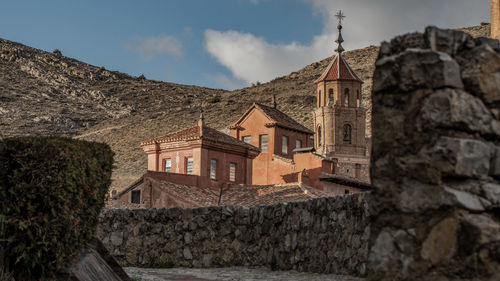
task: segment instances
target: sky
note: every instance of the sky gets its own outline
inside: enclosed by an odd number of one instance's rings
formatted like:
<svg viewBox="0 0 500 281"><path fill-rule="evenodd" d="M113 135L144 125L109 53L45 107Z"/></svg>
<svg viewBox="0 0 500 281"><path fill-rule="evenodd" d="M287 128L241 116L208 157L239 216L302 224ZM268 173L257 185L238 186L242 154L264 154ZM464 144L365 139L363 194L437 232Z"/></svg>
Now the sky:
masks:
<svg viewBox="0 0 500 281"><path fill-rule="evenodd" d="M305 66L334 54L337 20L334 15L340 9L346 16L343 22L344 49L350 50L379 44L397 35L409 32L422 31L429 25L447 28L467 27L490 21L490 0L249 0L85 0L47 0L43 1L3 0L0 11L0 37L50 52L57 48L65 55L96 66L137 76L144 74L148 79L231 90L248 86L257 82L266 82L300 69Z"/></svg>

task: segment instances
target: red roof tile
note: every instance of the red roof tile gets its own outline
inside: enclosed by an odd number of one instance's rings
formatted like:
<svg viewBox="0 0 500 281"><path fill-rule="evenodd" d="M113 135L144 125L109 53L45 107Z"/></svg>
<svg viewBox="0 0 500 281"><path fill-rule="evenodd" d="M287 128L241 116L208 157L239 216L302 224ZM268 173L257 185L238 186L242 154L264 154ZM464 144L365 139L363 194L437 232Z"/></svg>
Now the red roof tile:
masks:
<svg viewBox="0 0 500 281"><path fill-rule="evenodd" d="M305 186L302 186L297 183L292 184L261 186L254 186L230 184L224 186L222 190L222 195L220 188L206 188L177 184L152 177L145 174L143 180L137 183L123 191L107 203L107 208L143 208L144 206L129 204L122 204L118 198L131 190L142 187L142 185L151 183L161 191L167 193L169 197L175 198L185 206L193 208L196 207L213 206L224 205L247 206L268 205L286 202L290 202L305 201L310 199L333 196L331 194Z"/></svg>
<svg viewBox="0 0 500 281"><path fill-rule="evenodd" d="M289 129L294 130L308 134L314 134L314 132L310 130L301 124L296 121L286 114L273 107L271 107L258 103L254 103L242 116L239 120L234 123L230 128L237 127L251 111L255 108L259 110L264 113L264 114L270 121L269 125L274 125L285 128Z"/></svg>
<svg viewBox="0 0 500 281"><path fill-rule="evenodd" d="M357 81L363 83L363 82L350 67L341 54L340 56L338 53L322 74L315 82L329 81L346 80L352 80Z"/></svg>
<svg viewBox="0 0 500 281"><path fill-rule="evenodd" d="M217 143L222 143L234 145L242 147L256 151L261 151L256 147L236 139L226 134L219 131L203 125L203 132L201 132L199 125L192 127L188 128L175 132L164 135L164 136L148 140L141 142L141 146L146 145L157 143L165 143L177 141L183 141L200 139L207 140Z"/></svg>

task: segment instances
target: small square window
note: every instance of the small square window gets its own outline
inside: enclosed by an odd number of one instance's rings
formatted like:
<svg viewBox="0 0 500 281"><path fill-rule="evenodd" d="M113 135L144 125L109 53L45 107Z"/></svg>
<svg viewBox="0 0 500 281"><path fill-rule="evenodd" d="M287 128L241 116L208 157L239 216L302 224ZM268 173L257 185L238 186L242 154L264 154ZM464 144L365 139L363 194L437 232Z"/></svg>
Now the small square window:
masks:
<svg viewBox="0 0 500 281"><path fill-rule="evenodd" d="M248 144L251 144L251 136L243 136L242 141Z"/></svg>
<svg viewBox="0 0 500 281"><path fill-rule="evenodd" d="M189 175L193 174L193 158L191 157L187 157L186 160L186 174L190 174Z"/></svg>
<svg viewBox="0 0 500 281"><path fill-rule="evenodd" d="M131 203L140 204L140 200L141 192L140 190L133 190L131 193Z"/></svg>
<svg viewBox="0 0 500 281"><path fill-rule="evenodd" d="M216 179L217 175L217 160L215 159L211 159L210 164L210 178L214 180Z"/></svg>
<svg viewBox="0 0 500 281"><path fill-rule="evenodd" d="M164 162L164 172L166 172L170 173L171 171L171 159L166 159Z"/></svg>
<svg viewBox="0 0 500 281"><path fill-rule="evenodd" d="M284 155L288 154L288 138L287 136L283 136L282 139L282 154Z"/></svg>
<svg viewBox="0 0 500 281"><path fill-rule="evenodd" d="M230 163L229 166L229 181L234 182L236 181L236 163Z"/></svg>
<svg viewBox="0 0 500 281"><path fill-rule="evenodd" d="M261 152L267 152L268 150L268 135L260 135L260 146Z"/></svg>
<svg viewBox="0 0 500 281"><path fill-rule="evenodd" d="M302 146L302 141L300 140L296 140L296 148L301 148Z"/></svg>

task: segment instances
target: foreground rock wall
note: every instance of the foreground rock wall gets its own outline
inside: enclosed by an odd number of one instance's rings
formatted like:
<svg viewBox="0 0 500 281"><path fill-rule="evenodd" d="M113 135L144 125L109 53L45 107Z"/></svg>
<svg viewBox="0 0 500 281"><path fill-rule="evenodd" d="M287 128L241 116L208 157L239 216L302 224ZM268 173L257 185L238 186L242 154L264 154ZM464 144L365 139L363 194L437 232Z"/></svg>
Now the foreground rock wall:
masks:
<svg viewBox="0 0 500 281"><path fill-rule="evenodd" d="M124 266L226 267L231 266L266 266L275 269L361 275L365 274L368 249L369 227L369 217L367 201L369 194L363 193L298 202L248 208L229 206L188 209L106 210L101 214L98 235L111 253Z"/></svg>
<svg viewBox="0 0 500 281"><path fill-rule="evenodd" d="M463 32L427 28L425 34L412 34L395 38L389 43L382 44L374 75L373 98L373 142L371 176L374 189L371 214L374 219L370 241L371 247L369 257L369 277L374 280L500 280L500 61L498 41L484 38L475 40Z"/></svg>

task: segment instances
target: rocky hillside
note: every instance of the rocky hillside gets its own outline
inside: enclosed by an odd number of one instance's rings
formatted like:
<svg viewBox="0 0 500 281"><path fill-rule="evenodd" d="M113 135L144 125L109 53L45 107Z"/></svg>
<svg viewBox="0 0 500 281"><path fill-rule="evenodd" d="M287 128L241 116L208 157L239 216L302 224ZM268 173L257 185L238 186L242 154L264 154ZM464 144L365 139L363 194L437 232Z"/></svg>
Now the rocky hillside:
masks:
<svg viewBox="0 0 500 281"><path fill-rule="evenodd" d="M270 104L272 94L276 94L280 109L308 127L312 127L311 111L315 103L315 86L313 82L330 62L331 57L307 66L290 74L256 86L232 91L219 90L141 79L121 73L90 65L64 56L58 52L50 53L5 40L0 39L0 133L4 136L27 135L64 135L109 143L116 153L113 188L120 190L143 174L146 167L146 158L139 146L139 141L195 124L201 108L204 112L208 125L222 130L237 119L254 101ZM370 94L375 61L378 53L378 47L373 46L344 53L345 58L358 75L365 81L363 88L363 102L371 113ZM463 29L475 36L488 36L489 24ZM372 133L369 126L366 133ZM371 119L368 113L368 125Z"/></svg>

